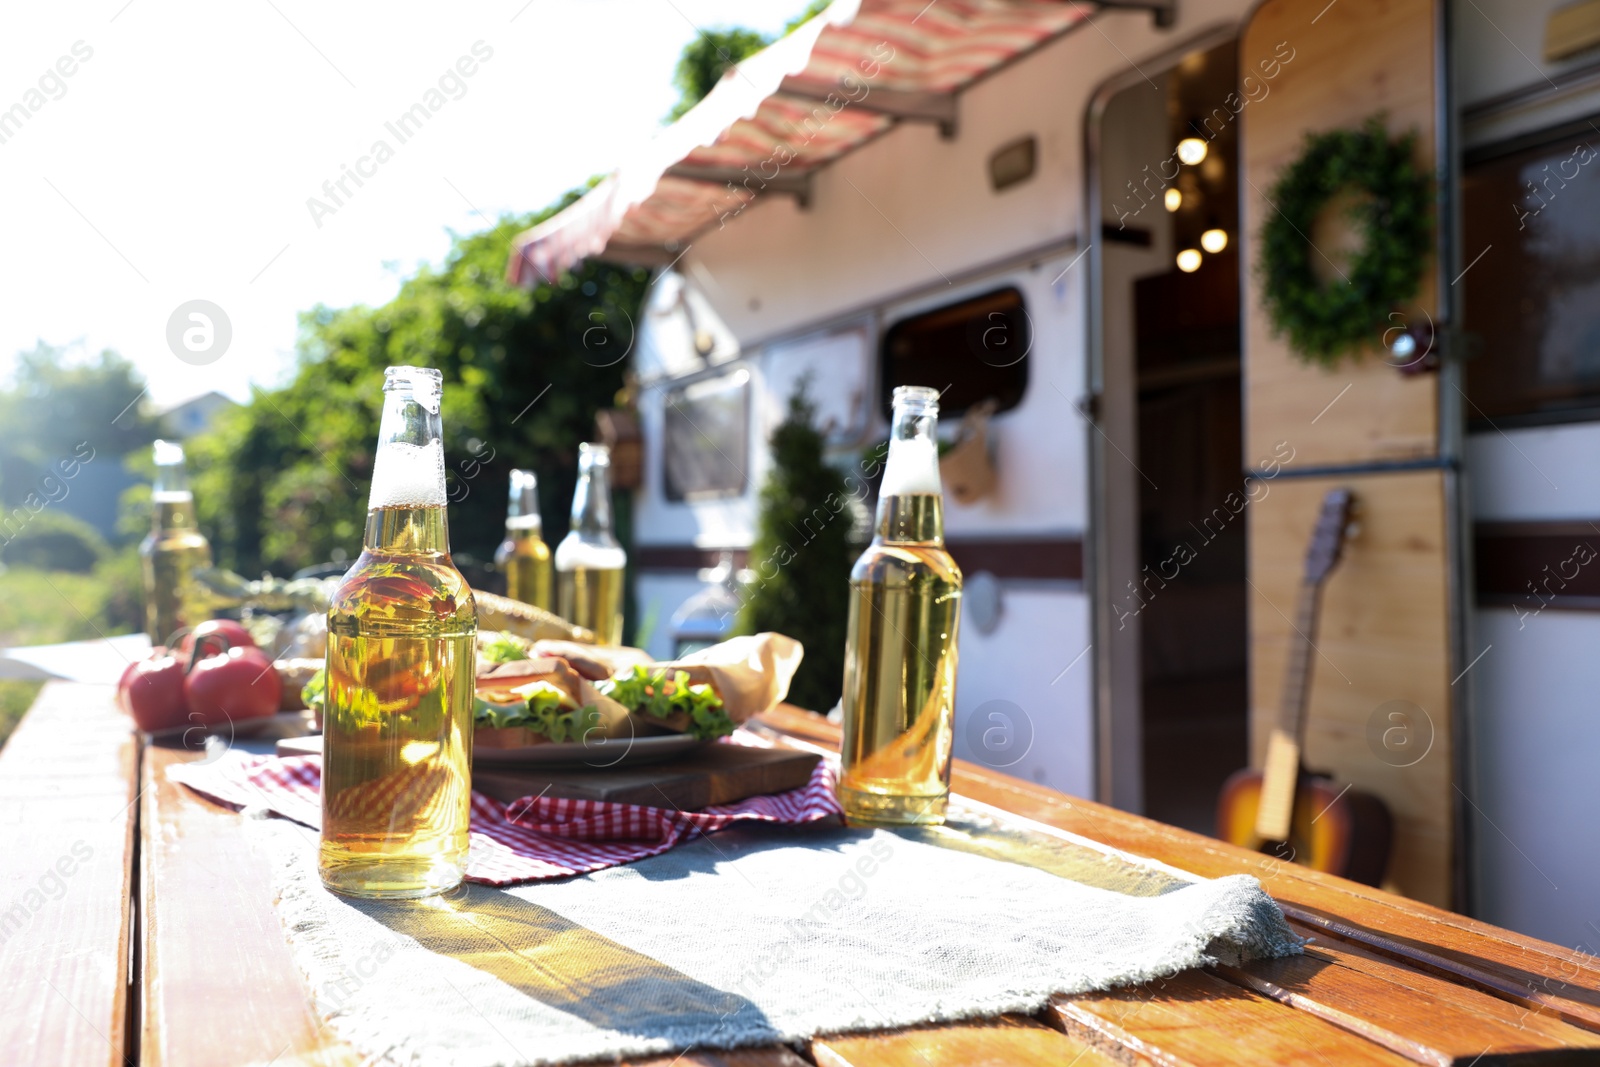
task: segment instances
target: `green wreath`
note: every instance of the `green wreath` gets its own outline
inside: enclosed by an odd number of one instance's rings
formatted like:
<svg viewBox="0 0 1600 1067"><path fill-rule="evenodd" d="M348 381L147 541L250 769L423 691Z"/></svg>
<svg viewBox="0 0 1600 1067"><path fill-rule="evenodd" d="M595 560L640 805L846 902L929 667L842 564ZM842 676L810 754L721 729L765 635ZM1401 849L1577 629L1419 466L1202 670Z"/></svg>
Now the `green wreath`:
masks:
<svg viewBox="0 0 1600 1067"><path fill-rule="evenodd" d="M1262 254L1257 268L1266 310L1275 334L1286 335L1294 351L1305 361L1332 367L1343 357L1375 344L1391 324L1389 314L1418 293L1425 259L1431 250L1431 182L1414 165L1415 132L1390 141L1380 119L1373 117L1359 130L1338 130L1308 135L1302 156L1285 170L1270 193L1273 209L1261 231ZM1351 210L1364 231L1364 245L1345 278L1322 284L1312 271L1313 248L1309 237L1315 218L1338 192L1352 187L1370 195Z"/></svg>

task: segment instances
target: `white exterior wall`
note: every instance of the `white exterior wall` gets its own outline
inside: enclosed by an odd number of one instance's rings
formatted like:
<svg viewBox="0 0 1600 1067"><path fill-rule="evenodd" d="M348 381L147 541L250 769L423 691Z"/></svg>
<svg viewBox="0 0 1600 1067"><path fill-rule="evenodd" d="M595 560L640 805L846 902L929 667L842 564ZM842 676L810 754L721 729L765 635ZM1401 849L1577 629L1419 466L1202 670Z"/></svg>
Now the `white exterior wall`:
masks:
<svg viewBox="0 0 1600 1067"><path fill-rule="evenodd" d="M1468 813L1474 838L1476 910L1481 918L1562 944L1600 951L1600 854L1593 842L1594 813L1600 809L1600 717L1596 706L1600 685L1600 613L1548 610L1524 619L1507 607L1471 611L1471 655L1483 654L1461 684L1470 686L1472 765L1465 788L1472 798ZM1600 423L1477 432L1468 438L1465 463L1472 519L1492 522L1594 519L1600 511ZM1563 82L1563 72L1593 61L1593 53L1554 66L1540 63L1547 17L1567 0L1452 0L1450 9L1457 103L1462 109L1524 86ZM1589 88L1464 125L1463 142L1469 149L1600 112L1600 92Z"/></svg>
<svg viewBox="0 0 1600 1067"><path fill-rule="evenodd" d="M1600 856L1591 832L1600 803L1600 612L1548 610L1520 617L1512 608L1486 608L1473 611L1473 655L1484 653L1470 671L1474 778L1467 787L1472 799L1477 911L1480 918L1562 944L1600 952ZM1592 519L1600 513L1600 424L1577 424L1473 434L1465 454L1474 521Z"/></svg>
<svg viewBox="0 0 1600 1067"><path fill-rule="evenodd" d="M1056 537L1086 539L1089 517L1088 425L1074 408L1086 389L1086 262L1072 259L1099 234L1085 219L1084 123L1092 93L1101 83L1223 24L1236 24L1250 7L1244 0L1183 0L1177 27L1158 31L1147 12L1107 12L961 95L958 137L946 142L931 125L907 123L815 175L807 211L785 196L765 195L724 227L700 236L677 266L710 305L695 311L703 329L712 313L732 344L719 343L711 363L738 355L751 370L760 397L762 345L794 337L861 310L874 342L895 319L1009 283L1022 288L1034 331L1028 390L1021 404L991 424L1000 482L994 495L968 508L947 500L948 537ZM964 621L958 682L956 755L971 758L985 728L1007 729L991 713L1027 719L1008 726L1034 735L1026 756L1005 755L1006 770L1076 795L1093 796L1094 752L1090 605L1079 581L1002 581L1001 625L989 636ZM758 401L752 419L748 489L743 497L693 505L665 503L660 493L660 458L650 455L635 524L640 545L748 546L774 406ZM664 315L646 315L636 365L646 383L639 403L648 441L660 441L663 383L650 381L698 363L683 355L686 338ZM657 612L651 651L669 648L668 616L694 586L686 574L644 573L638 585L642 613ZM1038 139L1038 165L1031 180L997 194L988 185L987 159L1002 144L1030 134ZM1016 257L1048 246L1058 251L1020 264ZM1010 259L1014 262L978 278L971 272Z"/></svg>

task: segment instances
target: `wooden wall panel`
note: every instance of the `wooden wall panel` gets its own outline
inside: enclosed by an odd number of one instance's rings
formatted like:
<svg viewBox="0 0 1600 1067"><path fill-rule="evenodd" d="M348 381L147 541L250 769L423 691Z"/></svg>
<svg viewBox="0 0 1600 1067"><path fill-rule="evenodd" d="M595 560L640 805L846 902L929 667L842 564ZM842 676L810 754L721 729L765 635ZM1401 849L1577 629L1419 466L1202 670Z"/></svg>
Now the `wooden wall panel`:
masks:
<svg viewBox="0 0 1600 1067"><path fill-rule="evenodd" d="M1391 865L1392 888L1431 903L1451 905L1454 861L1451 658L1447 474L1439 469L1299 478L1297 472L1324 466L1360 467L1439 456L1440 381L1436 375L1405 376L1384 361L1375 335L1373 350L1330 371L1301 364L1267 323L1255 274L1261 226L1274 210L1266 197L1282 171L1299 154L1307 132L1354 127L1382 112L1392 133L1418 132L1418 164L1431 172L1436 153L1435 0L1264 0L1240 37L1240 75L1250 74L1274 56L1282 65L1266 96L1246 106L1241 115L1244 354L1246 458L1270 456L1281 441L1293 448L1295 456L1266 499L1250 507L1251 744L1257 765L1281 699L1282 679L1306 543L1325 490L1340 483L1354 490L1362 506L1361 532L1325 597L1312 695L1307 753L1309 765L1383 796L1396 816L1398 833ZM1395 754L1374 751L1367 724L1381 704L1406 700L1424 709L1434 735L1428 756L1414 766L1398 767ZM1417 265L1424 278L1418 303L1402 310L1409 322L1437 312L1438 295L1432 262ZM1310 235L1332 259L1360 242L1332 227Z"/></svg>
<svg viewBox="0 0 1600 1067"><path fill-rule="evenodd" d="M1283 43L1294 53L1268 85L1268 94L1241 111L1242 231L1250 254L1243 289L1246 390L1246 457L1269 456L1275 443L1288 438L1297 450L1297 464L1322 465L1425 457L1438 454L1438 378L1432 374L1405 378L1374 353L1330 371L1306 366L1293 358L1284 339L1274 336L1263 312L1254 267L1258 231L1273 209L1265 199L1283 168L1299 155L1306 133L1358 125L1376 112L1386 112L1391 132L1419 132L1418 164L1431 171L1434 158L1434 0L1265 0L1241 36L1240 75L1259 70ZM1437 295L1433 269L1427 269L1418 303L1404 312L1410 320L1425 321L1423 310L1436 317ZM1314 240L1337 263L1342 242L1319 236Z"/></svg>
<svg viewBox="0 0 1600 1067"><path fill-rule="evenodd" d="M1277 717L1283 679L1305 553L1324 493L1337 486L1348 486L1357 496L1356 530L1325 589L1320 633L1315 637L1306 764L1382 797L1395 817L1396 837L1391 858L1389 888L1444 907L1450 902L1452 846L1451 666L1448 655L1448 589L1441 561L1445 539L1443 474L1435 470L1397 474L1279 480L1249 509L1252 589L1250 602L1252 759L1259 767L1270 725ZM1380 708L1397 699L1419 707L1425 716L1410 734L1389 734L1387 745L1368 734L1376 715L1384 731L1395 725Z"/></svg>

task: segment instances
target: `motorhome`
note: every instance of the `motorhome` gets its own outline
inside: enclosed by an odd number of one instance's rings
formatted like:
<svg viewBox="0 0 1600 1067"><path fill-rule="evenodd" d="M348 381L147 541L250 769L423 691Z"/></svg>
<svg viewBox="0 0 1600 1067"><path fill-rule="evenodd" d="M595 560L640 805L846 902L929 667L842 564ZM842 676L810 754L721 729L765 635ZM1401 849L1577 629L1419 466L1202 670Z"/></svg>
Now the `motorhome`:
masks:
<svg viewBox="0 0 1600 1067"><path fill-rule="evenodd" d="M730 72L703 102L649 143L628 147L615 174L521 239L509 270L528 285L596 256L657 270L639 322L627 324L644 450L635 503L637 598L657 656L675 651L674 613L714 583L725 598L749 554L770 434L798 383L807 382L834 457L847 470L885 434L889 391L904 383L941 388L944 431L982 439L974 491L947 502L947 540L967 579L960 639L956 756L1208 833L1222 782L1299 728L1306 766L1380 799L1393 817L1390 888L1589 952L1600 945L1600 860L1583 813L1599 809L1600 573L1600 311L1600 3L1529 0L842 0ZM1358 351L1320 362L1297 349L1266 305L1277 281L1261 268L1285 172L1307 159L1308 136L1375 123L1407 150L1431 200L1425 248L1401 271L1391 308ZM1373 242L1342 188L1303 239L1313 284L1334 292ZM1324 503L1343 489L1353 502L1332 549L1315 537Z"/></svg>

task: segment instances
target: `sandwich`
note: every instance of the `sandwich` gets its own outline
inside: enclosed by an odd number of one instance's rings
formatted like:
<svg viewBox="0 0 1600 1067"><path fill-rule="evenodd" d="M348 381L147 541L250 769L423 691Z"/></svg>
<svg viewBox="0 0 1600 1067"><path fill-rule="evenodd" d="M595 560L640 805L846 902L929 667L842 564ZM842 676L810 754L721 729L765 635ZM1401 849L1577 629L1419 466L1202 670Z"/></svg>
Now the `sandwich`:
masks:
<svg viewBox="0 0 1600 1067"><path fill-rule="evenodd" d="M642 661L625 666L608 676L592 677L604 664L588 656L582 670L562 656L547 654L503 663L480 663L476 695L474 744L492 747L517 747L546 743L582 742L660 733L686 733L706 741L731 733L735 727L713 685L691 682L687 672L653 668Z"/></svg>
<svg viewBox="0 0 1600 1067"><path fill-rule="evenodd" d="M804 652L799 643L783 635L768 633L737 637L670 663L655 663L641 649L590 645L564 640L531 640L503 632L481 632L478 639L475 676L474 745L492 748L517 748L540 744L585 743L604 739L678 733L709 741L731 734L741 722L781 701ZM322 671L304 686L305 703L319 711L326 697Z"/></svg>

